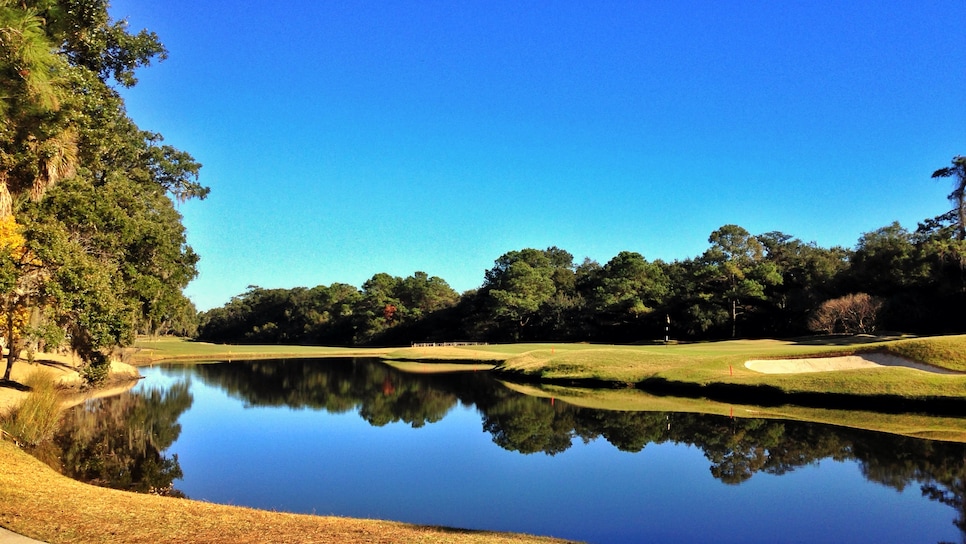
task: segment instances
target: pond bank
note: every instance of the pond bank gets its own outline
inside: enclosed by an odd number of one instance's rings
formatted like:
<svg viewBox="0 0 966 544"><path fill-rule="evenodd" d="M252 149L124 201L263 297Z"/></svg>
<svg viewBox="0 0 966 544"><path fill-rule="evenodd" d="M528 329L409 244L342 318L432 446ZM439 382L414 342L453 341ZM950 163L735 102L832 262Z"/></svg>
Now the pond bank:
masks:
<svg viewBox="0 0 966 544"><path fill-rule="evenodd" d="M62 405L66 408L79 404L90 398L97 398L115 395L133 387L141 376L136 367L119 361L112 361L107 383L98 389L87 389L80 373L80 362L70 356L55 354L42 353L36 355L34 361L20 360L13 366L10 382L0 382L0 416L22 403L29 393L29 388L23 385L33 372L44 372L53 376L58 387L62 393L63 400ZM6 369L5 360L0 366Z"/></svg>
<svg viewBox="0 0 966 544"><path fill-rule="evenodd" d="M653 393L693 396L710 396L727 402L736 398L758 404L803 403L809 406L848 407L920 410L934 406L941 414L960 410L966 400L966 335L922 338L884 337L816 337L786 340L740 340L663 345L531 344L501 344L462 346L416 346L405 348L340 348L309 346L253 346L219 345L173 339L141 340L125 359L138 366L163 361L211 361L237 358L342 357L365 357L397 362L494 365L491 371L500 378L529 383L539 383L598 388L635 387ZM827 372L766 373L759 370L768 365L789 366L780 360L824 361ZM865 368L829 363L829 357L858 357L874 363L903 361L905 366L870 364ZM926 366L950 373L945 375L921 371ZM750 369L745 363L756 362Z"/></svg>
<svg viewBox="0 0 966 544"><path fill-rule="evenodd" d="M391 543L446 542L484 544L500 542L517 543L558 543L564 540L515 534L442 528L383 521L280 513L102 488L77 482L59 474L10 443L0 441L0 502L0 526L29 537L54 544L61 542L100 542L105 541L152 544L160 542L209 543L215 544L281 542L289 543L336 542L348 544L363 543Z"/></svg>
<svg viewBox="0 0 966 544"><path fill-rule="evenodd" d="M189 543L335 542L346 543L434 542L477 543L558 543L567 541L536 536L424 526L375 520L287 514L108 489L78 482L60 474L7 440L0 439L0 513L0 528L14 532L0 532L0 543L43 542L96 542L108 540L117 542L150 543L173 541ZM118 362L112 363L110 386L84 392L76 363L65 357L42 355L33 363L19 361L13 368L12 381L0 385L0 407L7 410L20 404L30 391L21 385L32 372L53 373L64 392L64 407L73 406L91 398L114 396L134 386L141 375L134 366Z"/></svg>

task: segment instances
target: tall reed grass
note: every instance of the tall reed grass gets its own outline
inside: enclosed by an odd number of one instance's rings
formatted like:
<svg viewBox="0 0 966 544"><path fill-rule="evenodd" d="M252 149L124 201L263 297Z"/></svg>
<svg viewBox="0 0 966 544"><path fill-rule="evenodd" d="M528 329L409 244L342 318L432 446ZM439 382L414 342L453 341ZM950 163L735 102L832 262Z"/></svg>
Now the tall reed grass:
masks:
<svg viewBox="0 0 966 544"><path fill-rule="evenodd" d="M50 373L42 371L35 371L26 378L25 383L30 388L30 392L21 404L0 420L0 428L19 442L28 445L36 445L53 437L58 427L62 415L61 401L56 385L55 379Z"/></svg>

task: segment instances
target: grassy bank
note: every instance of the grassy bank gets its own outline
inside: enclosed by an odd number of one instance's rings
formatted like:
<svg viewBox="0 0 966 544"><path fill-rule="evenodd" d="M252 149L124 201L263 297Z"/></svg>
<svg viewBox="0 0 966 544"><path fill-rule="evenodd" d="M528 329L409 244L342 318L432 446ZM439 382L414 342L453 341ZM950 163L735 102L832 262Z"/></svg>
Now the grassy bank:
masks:
<svg viewBox="0 0 966 544"><path fill-rule="evenodd" d="M554 539L512 534L418 526L393 522L279 513L188 500L125 492L83 484L60 475L9 442L0 441L0 525L18 533L53 544L111 542L153 544L159 542L204 543L373 543L539 543L562 542Z"/></svg>
<svg viewBox="0 0 966 544"><path fill-rule="evenodd" d="M62 402L61 395L57 388L56 381L52 373L41 371L34 371L24 381L24 385L30 389L30 393L17 405L8 412L0 413L0 427L6 437L11 438L20 443L35 445L51 438L56 430L62 411Z"/></svg>
<svg viewBox="0 0 966 544"><path fill-rule="evenodd" d="M368 357L380 357L391 350L375 348L351 348L312 346L246 345L213 344L166 337L157 339L142 339L137 341L133 347L126 350L123 355L124 361L130 364L143 366L165 361L195 362L245 360L280 358Z"/></svg>
<svg viewBox="0 0 966 544"><path fill-rule="evenodd" d="M276 357L370 357L396 361L435 362L483 362L496 365L495 370L500 375L534 381L605 383L630 386L650 380L698 387L760 388L795 395L831 394L864 397L882 396L915 399L966 399L966 375L942 375L901 367L790 374L764 374L747 369L743 364L749 360L838 356L872 352L893 354L921 363L959 372L966 372L966 335L927 338L885 339L870 337L835 337L792 340L741 340L668 345L624 346L587 344L508 344L450 347L376 348L338 348L291 346L253 346L217 345L169 339L138 342L130 361L141 364L169 360L223 360Z"/></svg>
<svg viewBox="0 0 966 544"><path fill-rule="evenodd" d="M605 410L695 413L745 418L779 419L819 423L902 435L917 438L966 443L966 419L959 417L932 416L912 413L887 413L862 410L849 410L807 407L788 405L766 407L748 404L718 402L702 398L688 398L652 395L638 389L593 389L543 384L504 383L508 388L523 394L548 398L585 408Z"/></svg>
<svg viewBox="0 0 966 544"><path fill-rule="evenodd" d="M287 346L224 346L168 339L139 342L126 359L139 365L165 361L200 361L300 357L373 357L391 361L406 371L426 371L429 362L445 370L459 369L463 363L484 362L504 373L539 380L594 380L611 384L634 384L656 378L701 386L723 384L776 387L783 391L864 395L888 394L915 398L966 398L966 375L939 375L897 367L804 374L764 375L744 368L748 359L818 357L874 351L899 355L930 365L960 371L966 368L966 336L914 339L835 338L792 341L756 340L652 346L610 346L583 344L536 344L384 349L359 349ZM299 542L557 542L541 537L418 526L392 522L278 513L98 488L65 478L10 443L0 440L0 526L48 542ZM654 396L635 389L592 389L544 385L509 385L524 393L554 397L577 405L604 409L697 412L744 417L779 418L821 422L919 437L966 442L964 419L862 411L780 406L765 408L737 403L718 403L706 400Z"/></svg>
<svg viewBox="0 0 966 544"><path fill-rule="evenodd" d="M662 346L546 346L507 357L497 370L508 375L547 381L595 381L636 384L650 380L690 385L697 388L731 386L737 389L767 389L789 394L830 394L866 397L883 396L916 399L966 399L966 375L943 375L901 367L790 374L764 374L747 369L743 364L750 359L777 359L851 355L874 352L898 355L920 363L955 371L966 370L966 336L949 337L871 341L867 338L796 341L761 340L716 342Z"/></svg>

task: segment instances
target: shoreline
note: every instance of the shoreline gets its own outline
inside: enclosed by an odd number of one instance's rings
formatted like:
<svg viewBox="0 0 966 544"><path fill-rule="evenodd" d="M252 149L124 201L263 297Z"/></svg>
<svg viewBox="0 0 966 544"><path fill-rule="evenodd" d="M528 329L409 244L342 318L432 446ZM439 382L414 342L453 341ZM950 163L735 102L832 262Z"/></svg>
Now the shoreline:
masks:
<svg viewBox="0 0 966 544"><path fill-rule="evenodd" d="M750 341L744 344L686 346L682 357L675 359L676 351L619 346L553 345L498 346L482 350L403 348L362 349L273 347L269 353L256 346L244 347L241 354L235 346L202 346L206 353L185 353L198 345L169 343L186 352L165 355L158 349L145 365L163 362L185 363L218 360L217 353L231 353L231 360L254 359L357 357L375 358L413 371L452 370L474 361L492 366L494 375L529 383L589 386L603 390L640 390L664 399L669 393L682 398L705 398L748 405L750 398L767 400L761 406L783 406L792 402L805 407L851 410L880 404L886 414L937 406L956 415L966 412L966 386L959 389L963 394L941 398L871 394L844 394L836 392L796 391L791 384L837 374L848 379L886 378L899 371L899 377L934 375L910 364L881 364L894 354L852 353L843 356L841 345L824 352L772 358L744 358L739 354L752 352L767 356L769 344ZM0 527L53 543L61 539L91 541L110 533L120 540L134 542L156 542L159 529L186 542L226 541L261 542L268 535L289 541L420 542L429 539L462 542L562 542L551 538L417 526L385 521L293 515L123 492L83 484L56 473L8 442L0 441L9 461L0 467L0 501L6 506L0 513ZM38 368L57 373L68 390L82 382L75 366L67 361L39 357L33 364L20 360L14 368L14 377L21 379ZM140 376L137 367L118 362L115 387L77 393L70 402L79 403L93 396L109 396L134 386ZM585 360L602 361L602 378L552 376L552 372ZM607 375L608 369L625 367L628 361L647 365L643 379L625 381ZM49 501L49 506L74 519L49 528L42 513L34 512L38 500ZM752 368L772 365L803 364L811 369L795 373L762 373ZM137 512L138 524L115 524L118 505L123 503L125 513ZM734 345L741 347L737 355L694 355L701 350L729 348ZM0 408L6 395L26 396L26 392L6 385L0 388ZM961 376L937 375L932 379L949 380L966 385ZM527 371L506 370L516 362ZM827 360L845 356L838 366ZM703 360L700 364L688 363L690 357ZM691 379L674 380L675 372ZM771 385L776 379L785 389ZM178 523L176 530L165 524ZM179 512L173 522L172 510Z"/></svg>

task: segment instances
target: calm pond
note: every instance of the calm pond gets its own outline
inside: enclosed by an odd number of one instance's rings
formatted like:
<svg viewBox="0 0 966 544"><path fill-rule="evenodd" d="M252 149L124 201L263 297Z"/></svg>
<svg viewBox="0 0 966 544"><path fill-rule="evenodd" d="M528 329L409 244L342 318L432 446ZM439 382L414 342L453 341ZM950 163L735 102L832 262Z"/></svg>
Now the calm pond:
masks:
<svg viewBox="0 0 966 544"><path fill-rule="evenodd" d="M406 522L548 535L591 542L966 542L966 446L814 424L663 412L612 412L573 407L563 402L518 394L481 372L435 375L403 373L376 361L330 359L223 363L141 369L146 378L129 394L89 402L71 411L49 457L59 457L65 473L108 486L185 495L193 499L283 511L397 520Z"/></svg>

